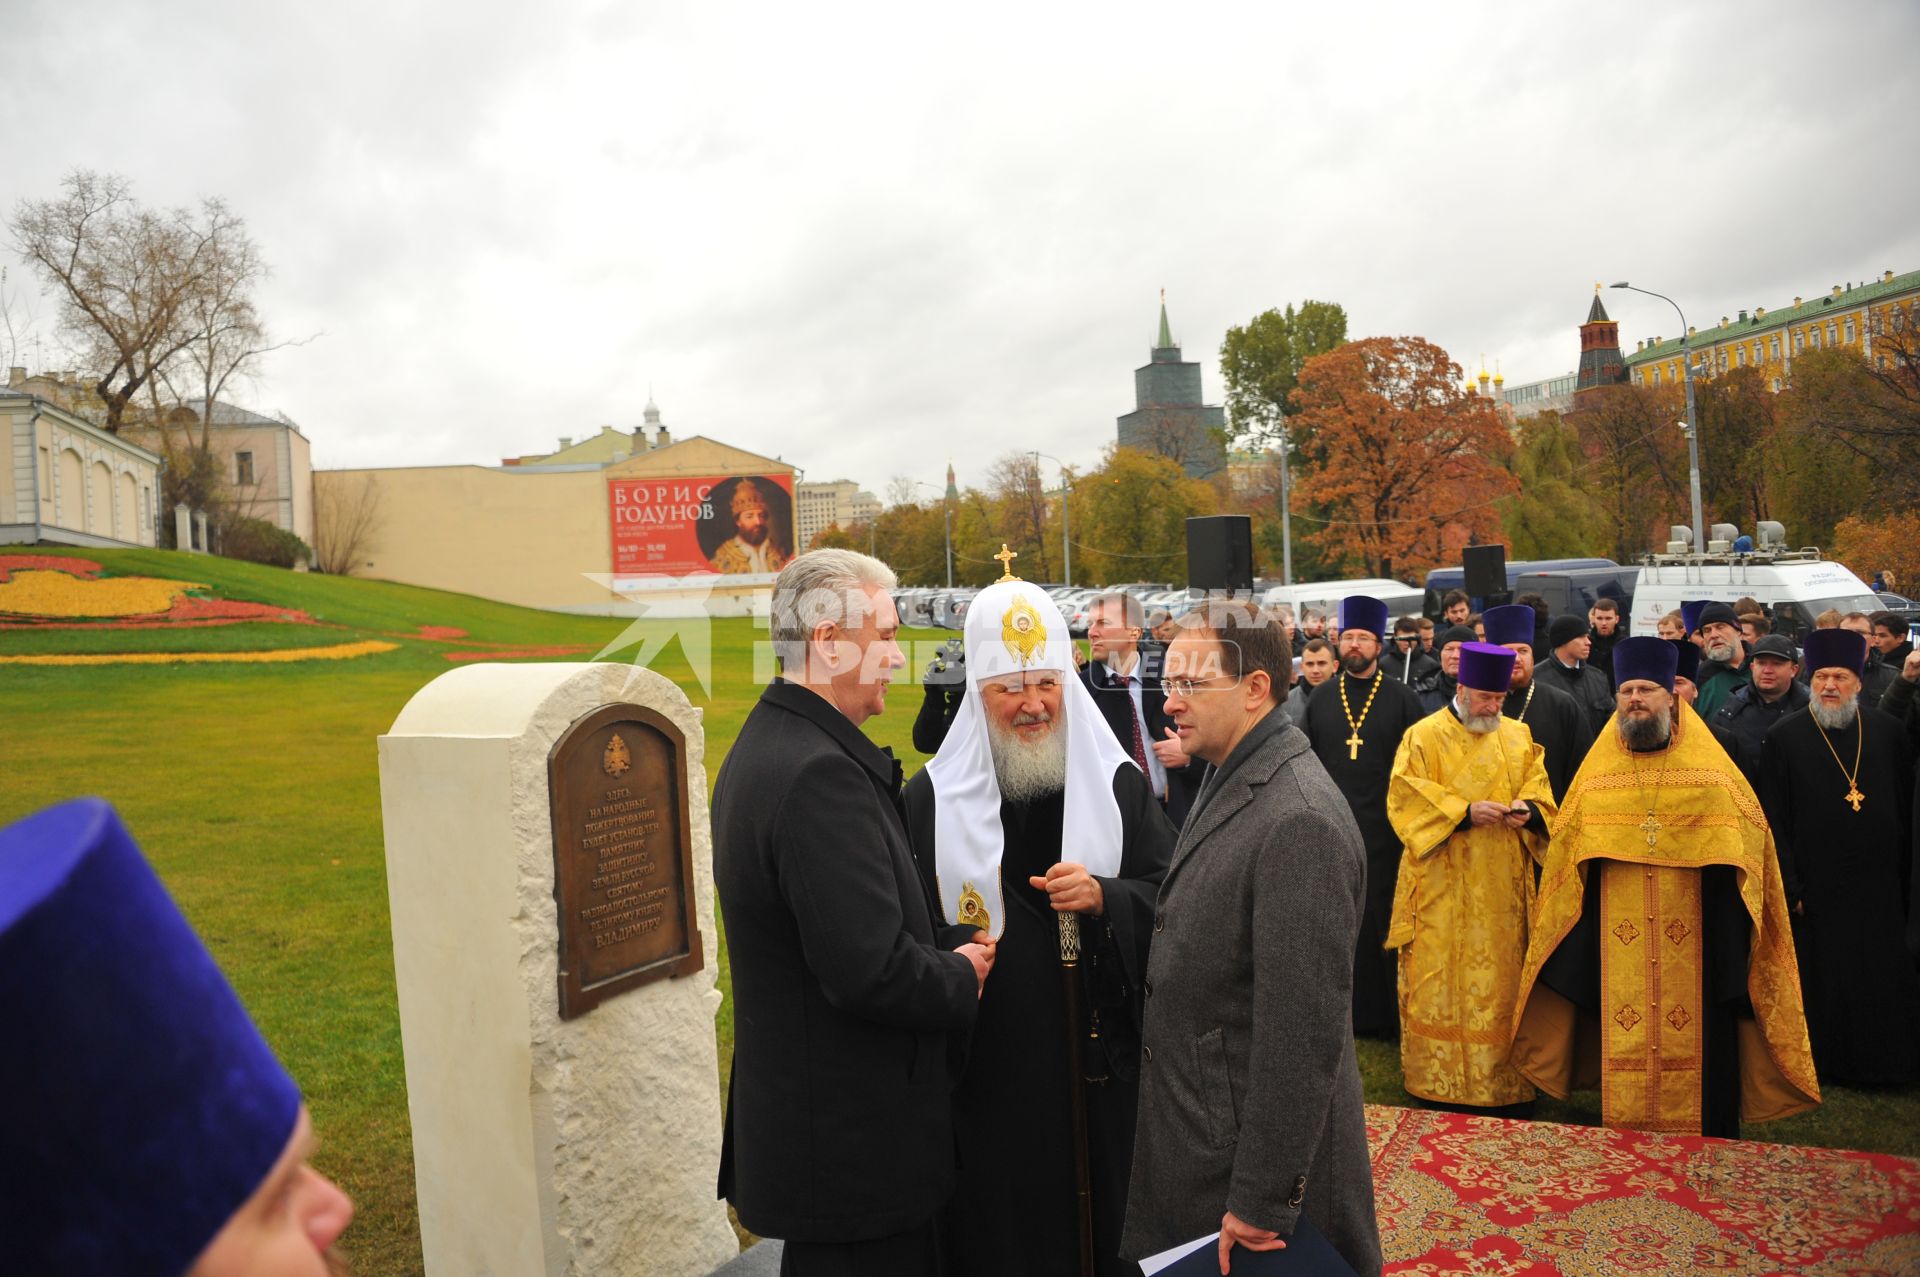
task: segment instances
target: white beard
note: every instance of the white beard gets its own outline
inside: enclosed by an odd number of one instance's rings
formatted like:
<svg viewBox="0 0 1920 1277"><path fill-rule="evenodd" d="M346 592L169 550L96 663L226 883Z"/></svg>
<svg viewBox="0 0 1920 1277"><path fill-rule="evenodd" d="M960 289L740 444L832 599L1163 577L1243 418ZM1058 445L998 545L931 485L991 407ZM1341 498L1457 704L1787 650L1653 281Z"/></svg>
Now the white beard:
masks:
<svg viewBox="0 0 1920 1277"><path fill-rule="evenodd" d="M1858 709L1858 694L1849 697L1837 707L1829 708L1816 697L1809 705L1810 714L1821 728L1831 731L1843 730L1852 726L1856 718Z"/></svg>
<svg viewBox="0 0 1920 1277"><path fill-rule="evenodd" d="M1024 741L1013 728L1004 728L997 722L990 722L988 733L990 749L1001 795L1004 801L1024 804L1062 791L1065 786L1067 763L1064 705L1061 713L1053 717L1053 730L1037 741Z"/></svg>

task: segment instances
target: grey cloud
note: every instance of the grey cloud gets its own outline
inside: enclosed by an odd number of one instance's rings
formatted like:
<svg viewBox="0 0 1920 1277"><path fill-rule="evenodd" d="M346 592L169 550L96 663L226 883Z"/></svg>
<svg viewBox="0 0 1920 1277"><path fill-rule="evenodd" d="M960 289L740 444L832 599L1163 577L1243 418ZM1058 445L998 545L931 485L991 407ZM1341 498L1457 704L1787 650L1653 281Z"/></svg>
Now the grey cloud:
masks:
<svg viewBox="0 0 1920 1277"><path fill-rule="evenodd" d="M1265 308L1316 296L1346 304L1355 333L1420 333L1471 369L1483 350L1513 382L1567 371L1593 281L1629 277L1681 299L1694 323L1920 263L1914 169L1897 158L1920 16L1911 6L1682 6L1605 16L1521 4L1340 13L1248 4L1072 13L1035 6L950 13L766 6L248 5L28 2L6 24L12 58L113 90L48 94L0 83L9 154L0 203L50 193L75 164L126 172L156 202L220 194L247 218L277 270L265 300L276 330L326 338L276 356L255 399L294 414L329 463L488 462L607 424L634 425L651 383L669 423L880 488L896 472L938 482L947 456L973 481L1004 451L1031 446L1086 464L1110 441L1152 337L1158 288L1215 401L1221 332ZM1625 338L1674 333L1678 322L1655 300L1608 295Z"/></svg>

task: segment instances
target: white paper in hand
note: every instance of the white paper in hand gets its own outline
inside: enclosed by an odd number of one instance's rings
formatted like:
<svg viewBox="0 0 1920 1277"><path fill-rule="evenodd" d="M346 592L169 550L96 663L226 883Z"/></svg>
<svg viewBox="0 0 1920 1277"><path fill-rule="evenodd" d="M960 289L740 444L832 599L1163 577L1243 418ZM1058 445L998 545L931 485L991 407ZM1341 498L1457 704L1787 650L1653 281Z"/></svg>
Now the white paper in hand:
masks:
<svg viewBox="0 0 1920 1277"><path fill-rule="evenodd" d="M1145 1277L1150 1277L1204 1247L1216 1247L1221 1233L1217 1232L1175 1246L1140 1261L1140 1266Z"/></svg>

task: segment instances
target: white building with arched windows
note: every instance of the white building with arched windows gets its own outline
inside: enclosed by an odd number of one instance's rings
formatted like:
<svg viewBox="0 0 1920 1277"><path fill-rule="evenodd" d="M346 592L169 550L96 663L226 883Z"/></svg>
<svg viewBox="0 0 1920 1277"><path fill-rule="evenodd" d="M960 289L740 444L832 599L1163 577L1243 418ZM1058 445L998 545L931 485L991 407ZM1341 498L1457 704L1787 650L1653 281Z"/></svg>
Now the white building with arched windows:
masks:
<svg viewBox="0 0 1920 1277"><path fill-rule="evenodd" d="M81 419L41 396L0 389L0 545L43 542L83 546L155 546L161 456Z"/></svg>

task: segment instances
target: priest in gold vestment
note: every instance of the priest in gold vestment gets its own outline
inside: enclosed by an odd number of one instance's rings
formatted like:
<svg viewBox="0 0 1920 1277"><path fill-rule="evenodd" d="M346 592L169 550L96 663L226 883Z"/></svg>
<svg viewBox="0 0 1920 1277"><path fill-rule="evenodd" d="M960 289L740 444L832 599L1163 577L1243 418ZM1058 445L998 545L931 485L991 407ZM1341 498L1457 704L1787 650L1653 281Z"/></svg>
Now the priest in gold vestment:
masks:
<svg viewBox="0 0 1920 1277"><path fill-rule="evenodd" d="M1556 809L1542 751L1524 724L1501 715L1516 654L1501 646L1461 643L1455 701L1407 729L1395 757L1387 797L1387 814L1403 848L1386 948L1398 950L1402 1069L1406 1090L1435 1107L1510 1116L1527 1115L1535 1095L1533 1086L1508 1064L1509 1027L1519 989L1537 861L1543 858Z"/></svg>
<svg viewBox="0 0 1920 1277"><path fill-rule="evenodd" d="M1738 1137L1740 1121L1768 1121L1811 1109L1819 1104L1785 896L1772 836L1754 792L1700 717L1674 696L1677 653L1667 640L1635 636L1615 647L1616 713L1579 770L1561 808L1534 913L1513 1037L1512 1064L1543 1091L1563 1099L1573 1088L1601 1088L1603 1122L1612 1128Z"/></svg>

